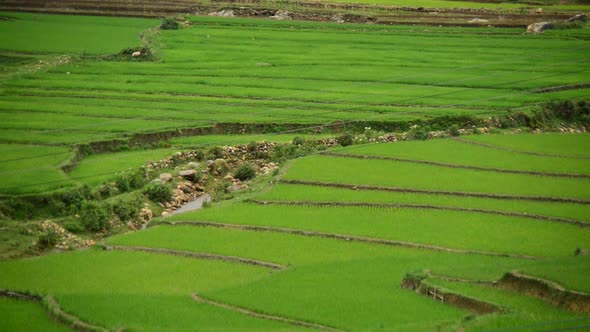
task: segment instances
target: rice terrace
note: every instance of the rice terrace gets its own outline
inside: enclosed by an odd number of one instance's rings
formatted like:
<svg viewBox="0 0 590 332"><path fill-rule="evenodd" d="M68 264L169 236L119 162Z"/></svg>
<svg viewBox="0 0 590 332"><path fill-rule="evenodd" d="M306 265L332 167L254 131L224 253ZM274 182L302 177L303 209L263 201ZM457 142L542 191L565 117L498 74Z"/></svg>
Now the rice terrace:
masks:
<svg viewBox="0 0 590 332"><path fill-rule="evenodd" d="M284 331L307 330L344 331L590 331L590 23L590 3L586 0L69 0L0 0L0 331Z"/></svg>

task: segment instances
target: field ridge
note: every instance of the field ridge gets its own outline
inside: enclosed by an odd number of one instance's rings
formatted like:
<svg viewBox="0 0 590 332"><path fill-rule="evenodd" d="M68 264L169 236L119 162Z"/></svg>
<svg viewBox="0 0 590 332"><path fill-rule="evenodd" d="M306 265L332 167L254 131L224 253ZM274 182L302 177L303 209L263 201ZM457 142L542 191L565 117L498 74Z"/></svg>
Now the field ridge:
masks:
<svg viewBox="0 0 590 332"><path fill-rule="evenodd" d="M260 200L252 199L247 201L260 205L274 205L297 206L340 207L368 207L391 208L410 208L423 209L444 210L466 212L480 213L516 217L528 218L537 220L555 222L576 225L582 227L590 227L590 222L586 221L557 217L515 212L492 210L473 208L464 208L440 205L420 204L386 203L354 202L313 201L292 201L270 200Z"/></svg>
<svg viewBox="0 0 590 332"><path fill-rule="evenodd" d="M469 197L476 197L496 199L517 200L543 201L548 202L559 202L581 204L587 205L590 204L590 200L586 199L560 197L542 196L507 195L503 194L482 193L472 192L445 191L395 187L340 183L331 182L315 181L302 180L280 179L279 183L292 184L341 188L355 190L359 189L364 190L387 191L393 192L416 193L432 194L447 195Z"/></svg>

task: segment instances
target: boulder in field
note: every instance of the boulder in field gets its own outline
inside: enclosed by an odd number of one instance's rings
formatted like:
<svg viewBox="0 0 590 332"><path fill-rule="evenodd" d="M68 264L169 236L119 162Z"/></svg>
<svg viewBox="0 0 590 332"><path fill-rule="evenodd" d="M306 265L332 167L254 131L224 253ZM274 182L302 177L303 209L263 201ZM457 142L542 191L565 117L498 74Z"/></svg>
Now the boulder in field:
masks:
<svg viewBox="0 0 590 332"><path fill-rule="evenodd" d="M160 181L164 182L168 182L172 180L172 175L169 173L163 173L159 175L159 177Z"/></svg>
<svg viewBox="0 0 590 332"><path fill-rule="evenodd" d="M530 33L541 33L545 31L546 30L551 29L555 26L550 22L538 22L536 23L530 24L527 28L527 32Z"/></svg>

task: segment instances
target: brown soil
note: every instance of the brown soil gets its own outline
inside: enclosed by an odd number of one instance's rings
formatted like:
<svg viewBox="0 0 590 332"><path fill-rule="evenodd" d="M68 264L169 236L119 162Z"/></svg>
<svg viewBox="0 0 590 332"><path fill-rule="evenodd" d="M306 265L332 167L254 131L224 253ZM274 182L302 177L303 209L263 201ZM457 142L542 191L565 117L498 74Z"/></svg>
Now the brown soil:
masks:
<svg viewBox="0 0 590 332"><path fill-rule="evenodd" d="M152 227L158 225L183 226L208 227L212 227L262 232L270 232L283 233L304 236L326 238L347 241L351 241L392 246L412 248L426 250L454 253L500 257L507 257L533 260L542 258L534 256L494 252L460 249L450 248L432 245L384 239L329 233L283 228L263 226L245 225L218 223L201 221L196 222L160 222L156 224L152 223L147 227Z"/></svg>
<svg viewBox="0 0 590 332"><path fill-rule="evenodd" d="M345 207L369 207L392 208L407 208L426 209L443 210L480 213L515 217L528 218L538 220L562 223L573 224L582 227L590 227L590 222L575 220L571 219L521 213L504 211L488 210L483 209L467 208L444 206L421 204L408 204L386 203L349 202L328 202L306 201L272 201L250 200L248 201L260 205L279 205L296 206Z"/></svg>
<svg viewBox="0 0 590 332"><path fill-rule="evenodd" d="M413 290L419 294L430 297L434 300L442 303L471 311L480 314L488 314L501 311L501 308L495 305L479 300L458 294L445 291L433 286L428 285L423 282L424 278L416 277L407 275L401 282L401 287L407 289Z"/></svg>
<svg viewBox="0 0 590 332"><path fill-rule="evenodd" d="M219 260L236 263L246 264L279 270L281 269L285 269L285 266L269 262L268 262L240 257L197 252L183 251L159 248L155 248L132 246L103 246L104 250L130 251L162 254L178 256L201 259Z"/></svg>
<svg viewBox="0 0 590 332"><path fill-rule="evenodd" d="M196 301L225 309L234 311L239 313L258 318L270 320L278 321L286 323L293 325L322 330L331 331L342 331L342 330L329 326L311 322L289 318L284 317L275 315L266 314L251 310L241 307L210 300L196 294L192 294L192 298Z"/></svg>
<svg viewBox="0 0 590 332"><path fill-rule="evenodd" d="M581 204L590 204L590 200L583 199L539 196L529 196L507 195L485 193L463 192L449 191L427 190L407 188L390 187L366 185L360 185L335 183L316 181L294 180L280 180L281 183L328 187L341 188L355 190L371 190L396 192L417 193L428 194L445 195L469 197L477 197L495 199L521 200L554 202L559 202Z"/></svg>
<svg viewBox="0 0 590 332"><path fill-rule="evenodd" d="M554 305L574 312L587 314L590 313L590 294L568 290L558 284L551 281L514 272L507 273L496 283L497 287L514 291L530 296L541 299Z"/></svg>
<svg viewBox="0 0 590 332"><path fill-rule="evenodd" d="M323 152L322 155L337 157L361 159L384 160L430 165L434 166L451 168L483 171L503 173L530 175L541 176L575 178L590 178L590 175L584 174L558 173L533 171L521 170L515 170L485 167L466 165L453 164L438 162L412 159L395 157L374 156L329 152Z"/></svg>

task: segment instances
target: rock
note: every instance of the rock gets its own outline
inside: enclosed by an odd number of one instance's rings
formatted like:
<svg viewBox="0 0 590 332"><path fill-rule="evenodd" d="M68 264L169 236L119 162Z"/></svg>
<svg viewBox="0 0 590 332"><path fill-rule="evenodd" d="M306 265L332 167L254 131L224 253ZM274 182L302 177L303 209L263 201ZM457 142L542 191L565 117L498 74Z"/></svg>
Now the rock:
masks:
<svg viewBox="0 0 590 332"><path fill-rule="evenodd" d="M194 180L193 181L197 179L197 172L194 170L186 170L184 171L180 171L179 174L180 177L190 180Z"/></svg>
<svg viewBox="0 0 590 332"><path fill-rule="evenodd" d="M576 14L576 15L566 20L566 22L586 22L587 20L587 16L584 14Z"/></svg>
<svg viewBox="0 0 590 332"><path fill-rule="evenodd" d="M149 222L153 217L153 213L151 209L149 207L145 207L141 209L139 214L139 218L145 222Z"/></svg>
<svg viewBox="0 0 590 332"><path fill-rule="evenodd" d="M230 9L223 9L222 11L209 13L208 16L212 16L227 17L235 17L234 11Z"/></svg>
<svg viewBox="0 0 590 332"><path fill-rule="evenodd" d="M345 23L345 19L344 21L342 14L336 14L331 17L331 19L332 21L338 23Z"/></svg>
<svg viewBox="0 0 590 332"><path fill-rule="evenodd" d="M543 9L541 8L537 8L535 11L535 13L539 14L543 12Z"/></svg>
<svg viewBox="0 0 590 332"><path fill-rule="evenodd" d="M269 17L270 19L281 20L291 20L290 12L283 10L277 10L274 15Z"/></svg>
<svg viewBox="0 0 590 332"><path fill-rule="evenodd" d="M485 23L489 22L488 20L484 19L477 18L473 18L473 19L468 21L468 23Z"/></svg>
<svg viewBox="0 0 590 332"><path fill-rule="evenodd" d="M255 64L258 67L270 67L274 65L272 63L264 62L259 62Z"/></svg>
<svg viewBox="0 0 590 332"><path fill-rule="evenodd" d="M191 169L198 169L200 168L200 164L196 162L190 162L186 165Z"/></svg>
<svg viewBox="0 0 590 332"><path fill-rule="evenodd" d="M240 191L244 189L241 185L231 185L226 188L226 192L228 193L232 193Z"/></svg>
<svg viewBox="0 0 590 332"><path fill-rule="evenodd" d="M170 214L171 213L169 213L165 211L163 212L162 212L161 216L165 217L166 216Z"/></svg>
<svg viewBox="0 0 590 332"><path fill-rule="evenodd" d="M545 31L545 30L552 29L554 25L550 22L538 22L536 23L530 24L527 28L527 33L541 33Z"/></svg>
<svg viewBox="0 0 590 332"><path fill-rule="evenodd" d="M172 176L170 173L163 173L159 175L159 180L163 182L167 182L171 181L173 177Z"/></svg>

